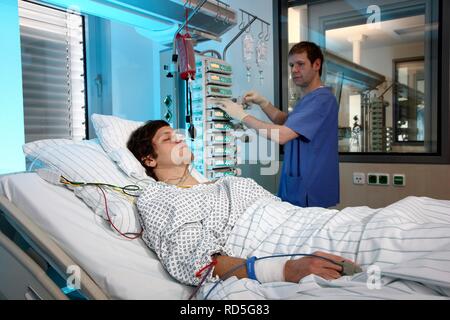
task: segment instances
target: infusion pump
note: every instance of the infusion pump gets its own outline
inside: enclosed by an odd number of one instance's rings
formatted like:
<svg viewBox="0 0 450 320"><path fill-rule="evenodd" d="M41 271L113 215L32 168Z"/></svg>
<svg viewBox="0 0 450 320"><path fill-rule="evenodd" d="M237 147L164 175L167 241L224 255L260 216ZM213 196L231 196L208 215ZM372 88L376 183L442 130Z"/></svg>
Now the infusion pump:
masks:
<svg viewBox="0 0 450 320"><path fill-rule="evenodd" d="M239 150L234 132L234 126L229 116L216 105L211 102L211 98L221 97L222 98L232 98L232 69L231 65L222 60L211 57L196 55L196 76L191 85L192 111L192 120L196 130L196 139L189 142L189 146L194 155L194 167L207 178L211 180L230 175L240 175L240 170L236 167L239 163Z"/></svg>

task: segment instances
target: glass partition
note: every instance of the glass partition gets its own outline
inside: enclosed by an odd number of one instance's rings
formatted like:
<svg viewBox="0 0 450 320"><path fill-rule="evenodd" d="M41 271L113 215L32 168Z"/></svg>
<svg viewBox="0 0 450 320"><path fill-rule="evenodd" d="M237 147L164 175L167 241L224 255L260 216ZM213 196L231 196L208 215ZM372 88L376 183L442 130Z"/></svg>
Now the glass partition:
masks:
<svg viewBox="0 0 450 320"><path fill-rule="evenodd" d="M410 1L356 1L337 0L333 1L301 1L301 5L291 4L288 10L288 48L302 40L312 41L320 45L324 53L324 71L322 77L325 84L332 87L339 104L339 151L343 153L434 154L438 152L439 139L438 110L439 1L416 0ZM288 111L292 108L303 93L288 79Z"/></svg>

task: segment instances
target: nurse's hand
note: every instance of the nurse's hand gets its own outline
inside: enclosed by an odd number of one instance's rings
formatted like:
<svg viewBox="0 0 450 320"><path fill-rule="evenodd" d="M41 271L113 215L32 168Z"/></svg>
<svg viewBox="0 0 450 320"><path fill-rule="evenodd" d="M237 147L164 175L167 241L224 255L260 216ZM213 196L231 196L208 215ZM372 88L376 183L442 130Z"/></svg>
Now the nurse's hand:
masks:
<svg viewBox="0 0 450 320"><path fill-rule="evenodd" d="M221 109L227 113L228 115L234 119L241 121L248 115L243 109L242 105L240 105L228 99L213 98L215 99L210 99L211 102L215 104Z"/></svg>
<svg viewBox="0 0 450 320"><path fill-rule="evenodd" d="M343 268L339 265L321 258L311 257L303 257L303 258L292 260L288 260L285 265L285 281L298 283L303 278L311 274L317 275L327 280L340 279ZM346 261L353 263L352 261L336 255L318 251L312 254L323 257L339 263Z"/></svg>
<svg viewBox="0 0 450 320"><path fill-rule="evenodd" d="M263 109L268 106L270 102L266 98L255 91L248 91L250 92L246 92L243 97L243 103L250 105L251 104L256 104L260 105L262 109Z"/></svg>

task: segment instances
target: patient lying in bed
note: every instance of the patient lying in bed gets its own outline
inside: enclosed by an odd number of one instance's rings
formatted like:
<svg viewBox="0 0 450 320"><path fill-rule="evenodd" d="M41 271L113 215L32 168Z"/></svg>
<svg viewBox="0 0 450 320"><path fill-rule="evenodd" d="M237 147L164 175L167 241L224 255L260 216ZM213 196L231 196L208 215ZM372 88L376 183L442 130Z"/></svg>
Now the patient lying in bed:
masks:
<svg viewBox="0 0 450 320"><path fill-rule="evenodd" d="M223 279L231 277L256 279L261 283L284 281L297 283L314 275L330 281L342 277L342 263L355 266L354 261L366 270L373 265L383 270L385 287L392 283L399 283L398 279L414 280L431 290L446 295L450 286L450 253L448 249L450 242L450 202L425 198L409 197L385 208L373 209L366 207L346 208L340 211L321 208L301 208L282 201L248 178L226 177L209 184L201 184L189 173L188 166L193 156L184 142L177 139L172 129L165 121L152 121L136 130L129 139L128 148L146 169L148 175L159 181L148 185L139 198L137 204L143 230L143 240L157 255L168 272L180 282L192 285L199 284L206 272L196 277L197 272L203 269L214 260L216 264L206 279L211 281L214 276ZM262 259L254 261L248 258L282 254L315 254L311 257Z"/></svg>
<svg viewBox="0 0 450 320"><path fill-rule="evenodd" d="M173 129L163 120L148 122L133 133L127 146L146 169L148 175L160 182L149 185L139 199L137 204L143 228L143 239L150 248L154 250L169 273L180 282L187 284L199 284L200 278L194 275L215 258L217 263L211 276L223 277L228 270L246 261L247 256L237 253L243 250L228 240L246 211L252 206L273 203L281 203L280 199L264 189L251 179L234 177L224 177L213 183L201 184L189 173L188 166L192 158L192 154L183 141L177 139ZM320 252L316 252L325 259L311 257L289 260L286 264L287 258L278 258L276 264L272 260L269 266L263 266L258 260L255 270L255 276L260 281L286 281L297 282L303 277L312 273L319 275L326 279L335 279L341 276L342 268L338 263L348 259L339 256ZM230 274L239 277L247 277L248 271L245 266ZM273 253L287 253L284 249Z"/></svg>

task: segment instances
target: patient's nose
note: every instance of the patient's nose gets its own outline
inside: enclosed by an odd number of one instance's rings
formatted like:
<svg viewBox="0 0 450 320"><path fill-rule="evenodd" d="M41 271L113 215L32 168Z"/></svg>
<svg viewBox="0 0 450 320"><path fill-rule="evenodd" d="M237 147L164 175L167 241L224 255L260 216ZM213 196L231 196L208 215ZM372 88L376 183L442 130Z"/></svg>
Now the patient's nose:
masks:
<svg viewBox="0 0 450 320"><path fill-rule="evenodd" d="M174 133L172 137L172 141L179 143L179 142L183 142L185 140L185 136L184 135L179 133Z"/></svg>

